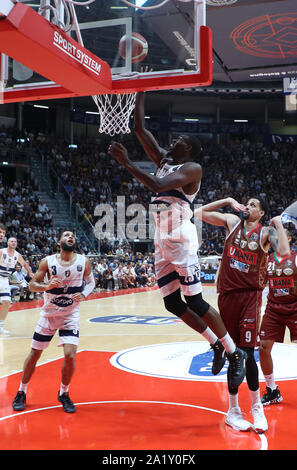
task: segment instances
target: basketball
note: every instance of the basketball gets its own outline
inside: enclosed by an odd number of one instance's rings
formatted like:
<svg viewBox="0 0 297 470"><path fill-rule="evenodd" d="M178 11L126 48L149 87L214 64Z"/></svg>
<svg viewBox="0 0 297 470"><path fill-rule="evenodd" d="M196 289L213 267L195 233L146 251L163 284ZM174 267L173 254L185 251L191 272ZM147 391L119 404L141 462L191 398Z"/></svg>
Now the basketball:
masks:
<svg viewBox="0 0 297 470"><path fill-rule="evenodd" d="M148 53L148 44L145 38L141 35L137 33L132 32L132 63L136 63L140 62L145 59ZM126 44L127 38L125 34L120 40L119 45L119 52L121 56L121 57L125 59L126 55Z"/></svg>

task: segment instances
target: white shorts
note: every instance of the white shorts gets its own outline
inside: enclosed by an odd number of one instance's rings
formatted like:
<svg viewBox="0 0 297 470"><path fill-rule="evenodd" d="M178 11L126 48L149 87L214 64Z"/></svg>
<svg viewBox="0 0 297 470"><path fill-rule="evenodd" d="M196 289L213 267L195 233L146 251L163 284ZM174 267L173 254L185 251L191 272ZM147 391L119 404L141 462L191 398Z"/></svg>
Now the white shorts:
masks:
<svg viewBox="0 0 297 470"><path fill-rule="evenodd" d="M155 243L155 268L158 285L163 298L180 288L182 293L189 296L198 294L202 292L202 286L200 276L200 266L198 256L198 240L197 231L195 225L190 222L184 224L177 232L173 232L168 236L163 238L161 233L156 231L154 243Z"/></svg>
<svg viewBox="0 0 297 470"><path fill-rule="evenodd" d="M61 317L53 316L55 317L47 317L41 316L36 327L32 340L31 347L35 349L42 350L46 349L58 329L59 331L59 342L58 346L62 346L65 344L72 344L77 346L79 341L79 317L75 316Z"/></svg>
<svg viewBox="0 0 297 470"><path fill-rule="evenodd" d="M10 287L8 278L0 278L0 302L7 301L11 302L11 289Z"/></svg>

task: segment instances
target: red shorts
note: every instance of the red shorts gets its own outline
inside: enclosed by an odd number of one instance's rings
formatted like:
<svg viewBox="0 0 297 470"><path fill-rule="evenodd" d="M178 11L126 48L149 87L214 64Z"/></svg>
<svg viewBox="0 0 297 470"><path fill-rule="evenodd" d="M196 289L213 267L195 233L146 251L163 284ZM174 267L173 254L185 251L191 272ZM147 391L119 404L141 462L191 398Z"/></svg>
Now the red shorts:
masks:
<svg viewBox="0 0 297 470"><path fill-rule="evenodd" d="M263 317L260 329L260 340L271 340L282 343L284 339L286 327L290 330L290 338L292 342L297 342L297 305L295 302L296 310L292 313L288 314L284 314L276 313L273 303L268 302L266 308L265 313ZM277 307L280 307L279 303ZM279 311L279 308L276 310Z"/></svg>
<svg viewBox="0 0 297 470"><path fill-rule="evenodd" d="M262 290L244 290L242 291L235 291L224 294L219 294L218 299L218 305L220 314L228 332L237 346L240 347L254 347L259 345L259 341L258 334L261 315L262 295Z"/></svg>

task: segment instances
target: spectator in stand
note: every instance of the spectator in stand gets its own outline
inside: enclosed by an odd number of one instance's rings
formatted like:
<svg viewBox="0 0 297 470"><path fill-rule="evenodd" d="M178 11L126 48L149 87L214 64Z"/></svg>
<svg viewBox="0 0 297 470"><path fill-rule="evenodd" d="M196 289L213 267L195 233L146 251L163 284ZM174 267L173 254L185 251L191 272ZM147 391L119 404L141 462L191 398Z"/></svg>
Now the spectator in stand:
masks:
<svg viewBox="0 0 297 470"><path fill-rule="evenodd" d="M110 267L106 267L108 268L104 271L103 278L103 288L107 290L108 291L113 290L114 286L114 281L112 269Z"/></svg>
<svg viewBox="0 0 297 470"><path fill-rule="evenodd" d="M147 265L147 270L148 282L148 286L153 286L155 285L157 281L153 266L149 265Z"/></svg>
<svg viewBox="0 0 297 470"><path fill-rule="evenodd" d="M136 287L136 273L134 268L131 262L128 262L126 266L124 266L123 270L125 274L126 281L127 287Z"/></svg>
<svg viewBox="0 0 297 470"><path fill-rule="evenodd" d="M22 266L19 264L16 265L16 270L12 273L9 279L10 288L11 290L12 298L14 301L15 295L18 291L20 298L20 300L24 300L28 298L28 283L22 271ZM29 296L30 298L30 293Z"/></svg>
<svg viewBox="0 0 297 470"><path fill-rule="evenodd" d="M127 285L126 276L124 272L123 265L120 263L113 272L113 276L114 282L115 287L119 289L126 289L127 287Z"/></svg>
<svg viewBox="0 0 297 470"><path fill-rule="evenodd" d="M136 281L138 285L142 287L147 286L147 285L149 281L147 273L145 264L142 264L141 261L138 261L138 262L135 269L136 275Z"/></svg>
<svg viewBox="0 0 297 470"><path fill-rule="evenodd" d="M103 284L104 270L101 262L100 261L96 264L94 272L96 283L96 288L102 288Z"/></svg>

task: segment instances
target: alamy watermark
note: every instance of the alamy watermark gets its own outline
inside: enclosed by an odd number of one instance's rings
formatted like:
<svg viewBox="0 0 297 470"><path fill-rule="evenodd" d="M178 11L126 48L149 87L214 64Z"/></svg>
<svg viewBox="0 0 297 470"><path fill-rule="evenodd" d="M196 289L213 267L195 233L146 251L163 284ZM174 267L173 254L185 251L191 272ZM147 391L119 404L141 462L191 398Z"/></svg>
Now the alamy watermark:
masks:
<svg viewBox="0 0 297 470"><path fill-rule="evenodd" d="M202 222L198 217L193 217L193 213L203 205L194 203L191 208L188 203L171 204L165 201L160 201L152 202L147 206L138 203L126 204L126 196L117 196L117 200L115 204L101 203L96 206L94 213L95 218L97 219L94 227L94 235L99 239L126 239L132 241L136 239L141 240L150 240L154 238L156 227L157 225L162 238L172 237L176 240L180 239L182 241L185 237L184 226L190 220L194 223L197 232L198 240L202 241Z"/></svg>

